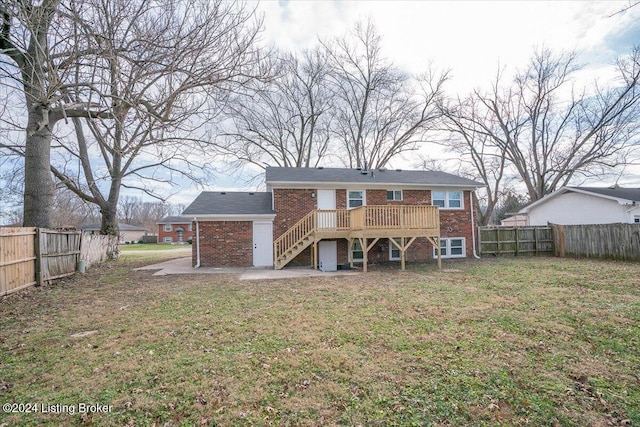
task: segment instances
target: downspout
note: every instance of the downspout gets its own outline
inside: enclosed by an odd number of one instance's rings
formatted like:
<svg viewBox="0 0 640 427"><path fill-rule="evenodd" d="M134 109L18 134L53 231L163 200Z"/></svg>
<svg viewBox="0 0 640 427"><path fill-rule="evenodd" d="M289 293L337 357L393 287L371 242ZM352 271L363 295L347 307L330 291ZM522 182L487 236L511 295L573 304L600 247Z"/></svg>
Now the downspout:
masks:
<svg viewBox="0 0 640 427"><path fill-rule="evenodd" d="M473 255L475 259L481 259L481 258L476 252L476 241L475 230L474 211L473 198L473 194L474 193L470 192L470 201L471 215L472 235Z"/></svg>
<svg viewBox="0 0 640 427"><path fill-rule="evenodd" d="M200 268L201 261L200 254L200 242L199 223L196 216L195 218L194 216L194 220L196 224L196 264L193 268Z"/></svg>

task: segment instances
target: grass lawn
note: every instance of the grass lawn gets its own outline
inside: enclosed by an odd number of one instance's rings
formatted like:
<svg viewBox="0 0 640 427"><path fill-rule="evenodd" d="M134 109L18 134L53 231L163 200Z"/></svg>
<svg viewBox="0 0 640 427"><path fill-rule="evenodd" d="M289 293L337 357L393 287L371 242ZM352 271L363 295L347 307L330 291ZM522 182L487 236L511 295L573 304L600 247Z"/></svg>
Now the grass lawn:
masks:
<svg viewBox="0 0 640 427"><path fill-rule="evenodd" d="M136 244L120 245L119 248L121 252L136 251L160 251L182 249L190 249L191 245L187 244L177 245L166 244L146 243L141 244Z"/></svg>
<svg viewBox="0 0 640 427"><path fill-rule="evenodd" d="M500 259L445 264L446 271L438 271L432 266L412 266L409 271L381 270L358 276L315 278L261 282L240 282L232 275L151 276L151 272L132 272L143 261L135 258L109 263L58 285L26 290L0 301L0 403L36 404L36 409L75 410L75 414L0 412L0 425L185 425L380 425L535 425L640 425L640 264L542 258ZM109 413L78 413L79 403L109 405Z"/></svg>

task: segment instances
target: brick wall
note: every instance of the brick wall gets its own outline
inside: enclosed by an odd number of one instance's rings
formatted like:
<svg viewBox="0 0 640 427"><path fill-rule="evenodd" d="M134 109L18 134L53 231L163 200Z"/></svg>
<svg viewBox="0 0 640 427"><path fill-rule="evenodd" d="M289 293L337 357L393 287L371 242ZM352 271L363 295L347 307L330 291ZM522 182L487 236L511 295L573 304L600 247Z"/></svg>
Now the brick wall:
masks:
<svg viewBox="0 0 640 427"><path fill-rule="evenodd" d="M253 265L253 225L252 221L209 221L199 223L200 235L200 254L201 266L206 267L249 267ZM196 243L194 240L192 255L192 265L196 266L197 260L196 247Z"/></svg>
<svg viewBox="0 0 640 427"><path fill-rule="evenodd" d="M194 232L189 230L189 226L192 224L187 223L183 224L172 224L172 231L164 231L164 224L158 224L158 243L164 243L164 237L172 237L172 243L179 242L177 228L180 227L184 229L183 236L183 242L185 243L194 236Z"/></svg>
<svg viewBox="0 0 640 427"><path fill-rule="evenodd" d="M317 196L312 198L312 193L317 193L317 189L275 189L273 193L276 216L274 220L273 230L275 239L280 236L308 213L317 208Z"/></svg>

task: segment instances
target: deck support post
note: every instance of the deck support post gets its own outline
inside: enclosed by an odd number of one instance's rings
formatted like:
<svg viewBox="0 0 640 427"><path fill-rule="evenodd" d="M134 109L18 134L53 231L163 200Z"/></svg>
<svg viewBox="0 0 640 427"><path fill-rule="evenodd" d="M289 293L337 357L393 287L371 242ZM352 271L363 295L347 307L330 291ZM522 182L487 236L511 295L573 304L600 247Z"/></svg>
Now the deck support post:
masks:
<svg viewBox="0 0 640 427"><path fill-rule="evenodd" d="M438 269L442 269L442 265L441 244L441 239L439 236L435 236L431 237L427 236L427 238L437 250L438 255L437 259L437 263Z"/></svg>
<svg viewBox="0 0 640 427"><path fill-rule="evenodd" d="M360 240L361 247L363 251L363 272L366 273L367 271L368 257L367 242L367 238L365 237L366 238L362 238L358 239Z"/></svg>
<svg viewBox="0 0 640 427"><path fill-rule="evenodd" d="M318 269L318 240L314 238L314 241L312 247L312 257L313 267L314 269Z"/></svg>

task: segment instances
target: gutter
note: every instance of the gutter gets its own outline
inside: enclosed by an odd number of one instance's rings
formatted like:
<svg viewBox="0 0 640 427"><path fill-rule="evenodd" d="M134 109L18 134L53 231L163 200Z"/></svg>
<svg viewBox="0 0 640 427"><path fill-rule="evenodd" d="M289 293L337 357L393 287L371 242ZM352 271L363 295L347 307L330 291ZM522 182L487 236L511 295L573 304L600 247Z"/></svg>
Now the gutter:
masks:
<svg viewBox="0 0 640 427"><path fill-rule="evenodd" d="M195 218L194 216L194 220L196 224L196 264L193 268L200 268L201 263L200 252L200 242L199 223L196 216Z"/></svg>
<svg viewBox="0 0 640 427"><path fill-rule="evenodd" d="M470 205L471 211L472 233L472 239L473 255L475 259L481 259L481 257L477 254L476 249L476 241L475 228L474 212L473 197L473 193L470 192Z"/></svg>

